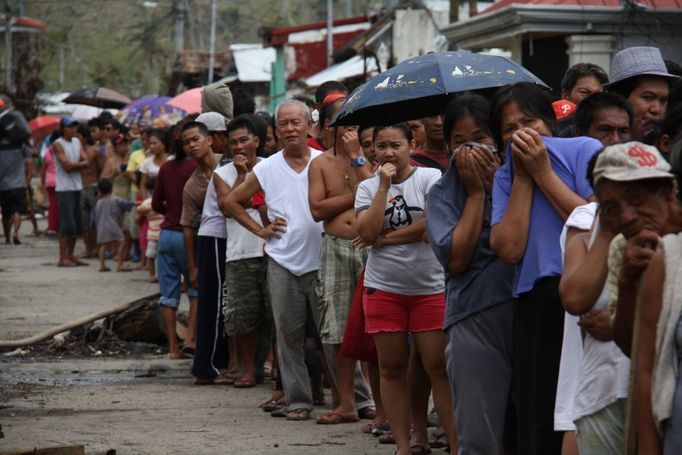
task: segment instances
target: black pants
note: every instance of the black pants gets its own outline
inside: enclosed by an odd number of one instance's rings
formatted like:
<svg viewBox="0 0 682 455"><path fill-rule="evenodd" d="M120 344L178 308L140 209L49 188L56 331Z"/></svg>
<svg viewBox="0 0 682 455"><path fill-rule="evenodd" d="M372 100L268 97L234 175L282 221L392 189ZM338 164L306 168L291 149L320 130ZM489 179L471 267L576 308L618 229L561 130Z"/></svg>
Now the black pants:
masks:
<svg viewBox="0 0 682 455"><path fill-rule="evenodd" d="M538 281L531 291L520 295L515 303L514 346L513 351L513 385L514 401L517 409L518 441L518 453L525 455L559 455L561 451L563 433L554 431L553 427L555 403L563 335L564 311L559 297L558 288L560 277L548 277Z"/></svg>
<svg viewBox="0 0 682 455"><path fill-rule="evenodd" d="M226 240L207 236L197 236L196 255L199 269L196 348L196 352L192 368L192 373L195 377L210 378L220 375L220 370L227 367L227 355L224 331L224 304L223 285L225 280Z"/></svg>

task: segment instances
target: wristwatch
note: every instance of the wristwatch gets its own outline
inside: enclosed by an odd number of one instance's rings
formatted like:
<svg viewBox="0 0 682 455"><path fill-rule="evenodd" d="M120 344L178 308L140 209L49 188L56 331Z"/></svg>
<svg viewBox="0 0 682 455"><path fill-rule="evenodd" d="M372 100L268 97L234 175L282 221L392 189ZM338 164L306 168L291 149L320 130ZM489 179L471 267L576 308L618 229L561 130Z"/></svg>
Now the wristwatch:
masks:
<svg viewBox="0 0 682 455"><path fill-rule="evenodd" d="M361 155L351 162L351 166L354 168L357 168L363 166L367 161L365 157Z"/></svg>

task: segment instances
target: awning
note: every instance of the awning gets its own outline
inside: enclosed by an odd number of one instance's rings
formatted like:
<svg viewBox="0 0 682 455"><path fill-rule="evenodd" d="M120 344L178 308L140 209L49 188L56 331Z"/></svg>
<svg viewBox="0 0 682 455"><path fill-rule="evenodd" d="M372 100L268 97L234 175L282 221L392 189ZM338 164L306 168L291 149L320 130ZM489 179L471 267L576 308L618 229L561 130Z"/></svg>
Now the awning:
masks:
<svg viewBox="0 0 682 455"><path fill-rule="evenodd" d="M367 75L377 72L377 67L375 59L371 57L366 58L366 65L362 56L357 55L345 61L331 66L303 80L308 87L317 87L326 81L333 80L341 81L349 78L361 76L366 71Z"/></svg>
<svg viewBox="0 0 682 455"><path fill-rule="evenodd" d="M271 65L276 61L276 51L273 47L264 48L259 44L237 44L229 46L237 69L238 79L242 82L270 82L271 78Z"/></svg>

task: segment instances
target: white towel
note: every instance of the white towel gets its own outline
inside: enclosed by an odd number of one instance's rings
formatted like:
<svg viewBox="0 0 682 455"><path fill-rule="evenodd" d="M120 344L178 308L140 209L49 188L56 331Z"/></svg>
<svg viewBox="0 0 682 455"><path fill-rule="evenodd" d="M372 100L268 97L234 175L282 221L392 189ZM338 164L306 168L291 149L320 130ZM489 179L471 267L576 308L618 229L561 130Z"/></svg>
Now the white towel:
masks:
<svg viewBox="0 0 682 455"><path fill-rule="evenodd" d="M682 234L668 234L661 240L665 254L665 276L662 306L657 326L656 339L656 353L652 379L652 411L659 431L662 435L663 422L672 416L672 411L678 371L678 354L675 334L682 310Z"/></svg>

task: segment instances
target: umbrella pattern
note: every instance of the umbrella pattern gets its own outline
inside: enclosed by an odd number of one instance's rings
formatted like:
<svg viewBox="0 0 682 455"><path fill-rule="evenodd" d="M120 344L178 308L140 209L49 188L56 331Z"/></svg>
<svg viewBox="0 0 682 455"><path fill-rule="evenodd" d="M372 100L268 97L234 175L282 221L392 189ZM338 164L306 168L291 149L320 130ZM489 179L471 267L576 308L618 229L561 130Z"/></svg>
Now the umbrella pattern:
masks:
<svg viewBox="0 0 682 455"><path fill-rule="evenodd" d="M380 124L391 124L441 113L452 94L465 91L489 89L519 82L530 82L547 87L542 81L525 68L503 57L486 55L464 51L432 53L410 58L384 72L379 74L355 90L333 120L335 125Z"/></svg>
<svg viewBox="0 0 682 455"><path fill-rule="evenodd" d="M166 127L174 124L187 115L185 111L169 105L166 103L172 98L160 96L152 95L138 99L127 105L119 112L119 119L124 125L129 126L136 124L148 127Z"/></svg>

